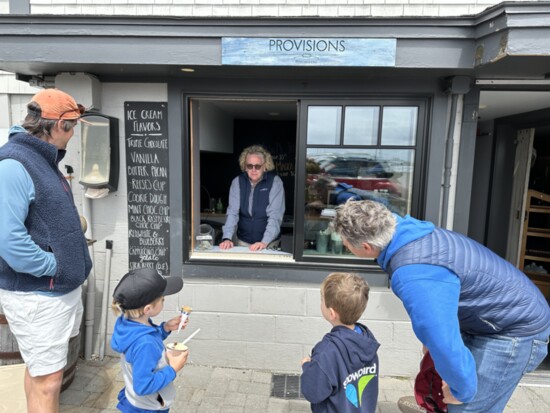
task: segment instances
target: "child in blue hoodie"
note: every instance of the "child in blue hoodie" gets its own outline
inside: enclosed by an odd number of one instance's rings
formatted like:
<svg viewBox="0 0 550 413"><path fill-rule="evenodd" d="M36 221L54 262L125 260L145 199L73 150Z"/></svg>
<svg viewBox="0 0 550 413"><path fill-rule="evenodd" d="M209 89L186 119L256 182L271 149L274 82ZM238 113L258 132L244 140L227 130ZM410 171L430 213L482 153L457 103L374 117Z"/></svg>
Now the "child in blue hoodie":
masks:
<svg viewBox="0 0 550 413"><path fill-rule="evenodd" d="M365 310L368 300L369 286L362 278L355 274L345 273L331 273L321 284L321 314L333 327L313 349L311 356L302 360L301 390L304 396L311 404L312 412L317 413L375 413L378 395L379 365L377 353L379 345L369 329L358 321Z"/></svg>
<svg viewBox="0 0 550 413"><path fill-rule="evenodd" d="M163 309L165 296L179 292L183 286L183 278L171 276L164 277L154 269L142 268L128 272L120 281L113 293L113 309L119 316L116 321L111 342L113 350L121 353L121 369L125 384L118 396L119 401L117 408L124 413L167 412L175 399L175 388L173 384L177 372L181 370L187 361L188 351L179 353L166 352L163 340L167 338L171 331L178 329L181 315L155 326L150 317L156 317Z"/></svg>

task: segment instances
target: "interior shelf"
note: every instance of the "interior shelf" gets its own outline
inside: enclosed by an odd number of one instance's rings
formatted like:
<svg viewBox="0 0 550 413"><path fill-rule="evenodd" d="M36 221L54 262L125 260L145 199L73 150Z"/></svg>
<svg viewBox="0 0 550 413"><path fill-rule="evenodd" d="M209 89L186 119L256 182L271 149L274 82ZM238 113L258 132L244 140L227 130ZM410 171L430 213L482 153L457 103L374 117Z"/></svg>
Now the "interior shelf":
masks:
<svg viewBox="0 0 550 413"><path fill-rule="evenodd" d="M550 214L550 195L530 189L528 191L525 208L525 219L522 236L519 266L522 271L536 284L550 302L550 274L545 274L542 272L530 271L538 266L550 273Z"/></svg>
<svg viewBox="0 0 550 413"><path fill-rule="evenodd" d="M550 257L546 257L537 255L525 255L524 259L527 260L537 261L546 262L550 262Z"/></svg>
<svg viewBox="0 0 550 413"><path fill-rule="evenodd" d="M546 238L550 238L550 229L536 228L527 228L527 235L529 236Z"/></svg>

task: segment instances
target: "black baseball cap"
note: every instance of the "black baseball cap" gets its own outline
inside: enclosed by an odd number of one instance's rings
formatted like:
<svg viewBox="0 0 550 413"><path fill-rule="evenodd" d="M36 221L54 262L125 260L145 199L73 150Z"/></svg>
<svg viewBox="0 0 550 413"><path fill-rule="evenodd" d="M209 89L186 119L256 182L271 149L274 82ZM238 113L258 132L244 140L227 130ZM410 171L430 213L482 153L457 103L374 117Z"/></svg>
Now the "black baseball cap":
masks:
<svg viewBox="0 0 550 413"><path fill-rule="evenodd" d="M119 303L122 308L126 310L137 309L145 306L151 303L160 297L174 294L180 291L183 286L183 279L175 276L163 276L157 270L150 268L141 268L130 271L121 278L113 293L114 300Z"/></svg>

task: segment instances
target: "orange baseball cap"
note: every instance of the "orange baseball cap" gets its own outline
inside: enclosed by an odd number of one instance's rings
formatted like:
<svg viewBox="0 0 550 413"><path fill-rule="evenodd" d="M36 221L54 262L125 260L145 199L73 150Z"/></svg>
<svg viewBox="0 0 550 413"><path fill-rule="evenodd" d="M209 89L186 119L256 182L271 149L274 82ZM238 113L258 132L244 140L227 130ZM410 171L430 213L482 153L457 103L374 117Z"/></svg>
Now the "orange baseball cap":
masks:
<svg viewBox="0 0 550 413"><path fill-rule="evenodd" d="M85 111L84 106L77 104L75 100L68 94L58 89L44 89L34 95L31 101L36 102L41 107L41 117L45 119L58 120L64 119L67 120L77 120Z"/></svg>

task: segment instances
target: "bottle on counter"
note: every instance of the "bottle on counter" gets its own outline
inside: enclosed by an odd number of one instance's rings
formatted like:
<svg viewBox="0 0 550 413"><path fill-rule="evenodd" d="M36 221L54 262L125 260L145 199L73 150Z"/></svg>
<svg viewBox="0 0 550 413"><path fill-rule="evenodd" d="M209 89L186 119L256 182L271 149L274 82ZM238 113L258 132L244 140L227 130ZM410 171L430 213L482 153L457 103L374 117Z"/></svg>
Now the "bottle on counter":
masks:
<svg viewBox="0 0 550 413"><path fill-rule="evenodd" d="M216 213L220 214L224 212L224 209L223 204L221 198L219 198L216 205Z"/></svg>

